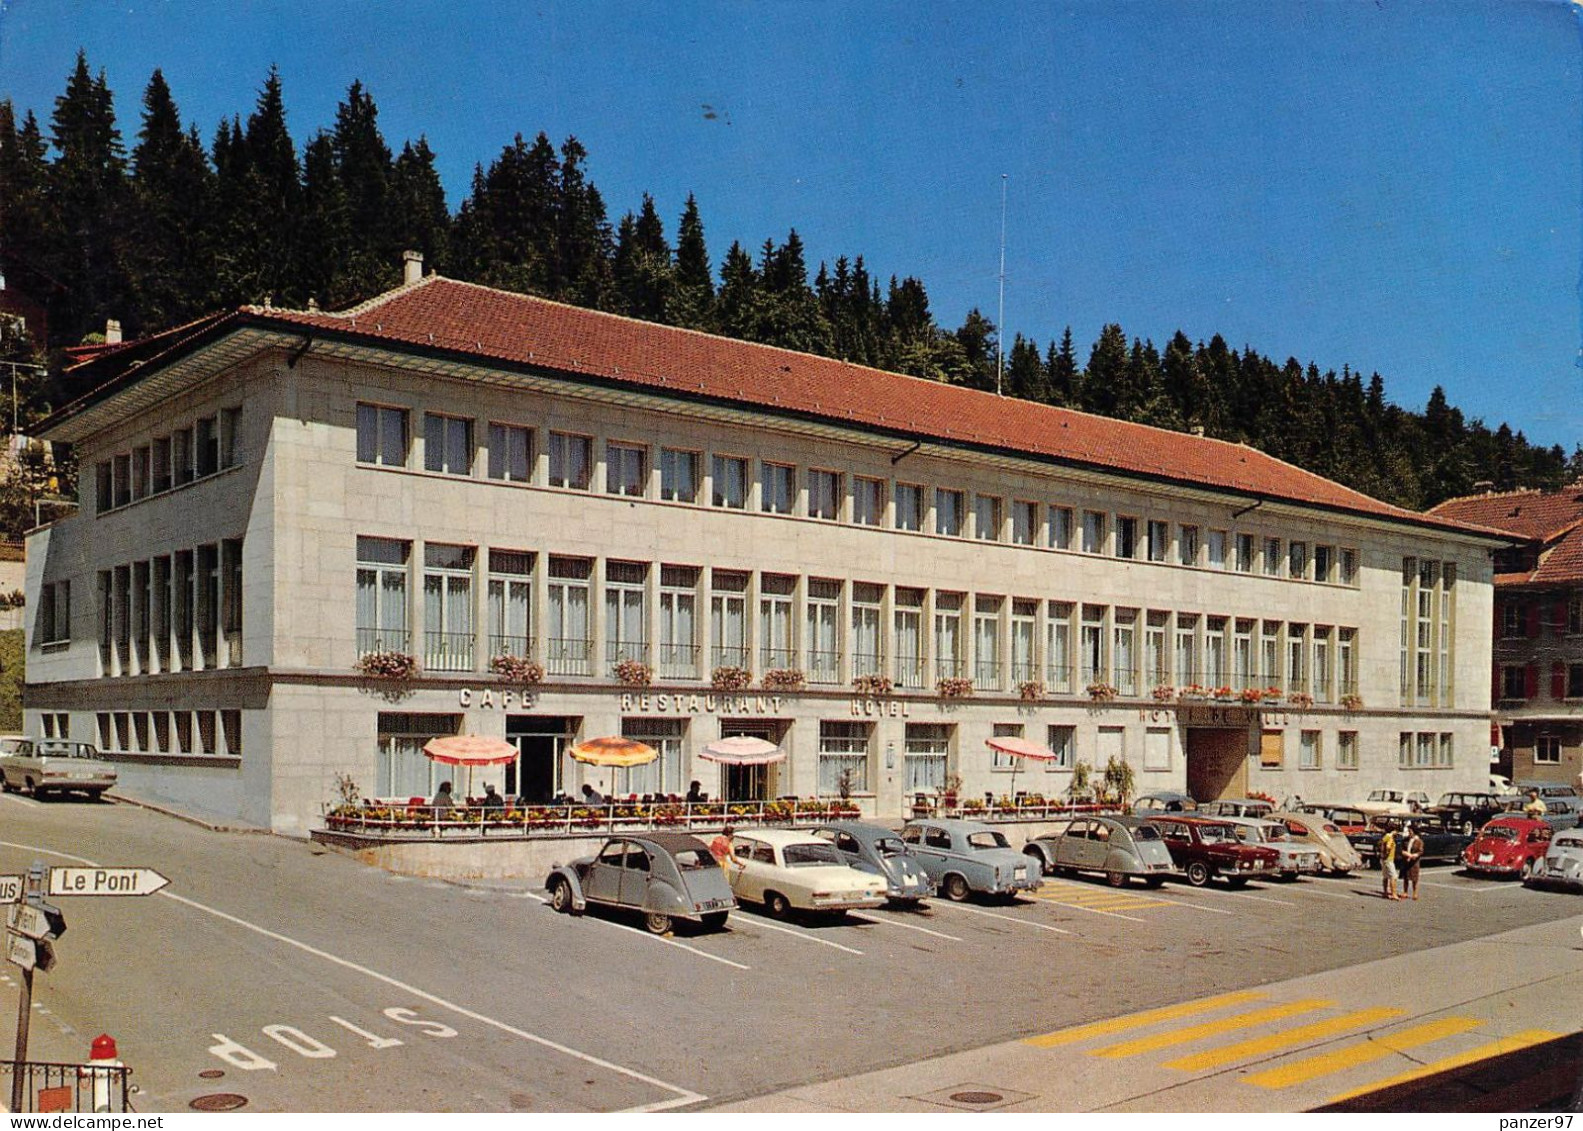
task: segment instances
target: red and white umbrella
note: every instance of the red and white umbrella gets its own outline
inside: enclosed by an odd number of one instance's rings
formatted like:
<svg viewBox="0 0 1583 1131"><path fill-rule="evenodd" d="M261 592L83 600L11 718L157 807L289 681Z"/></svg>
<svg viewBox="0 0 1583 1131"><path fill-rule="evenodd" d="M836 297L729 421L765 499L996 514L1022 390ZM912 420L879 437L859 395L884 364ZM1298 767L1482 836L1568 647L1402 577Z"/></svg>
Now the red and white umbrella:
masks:
<svg viewBox="0 0 1583 1131"><path fill-rule="evenodd" d="M700 751L700 757L706 760L728 765L764 765L784 761L787 753L775 744L760 738L749 736L735 736L719 739L708 744Z"/></svg>
<svg viewBox="0 0 1583 1131"><path fill-rule="evenodd" d="M518 754L517 747L504 739L474 734L436 737L423 746L423 753L436 763L468 767L468 795L472 792L472 767L504 765L514 761Z"/></svg>
<svg viewBox="0 0 1583 1131"><path fill-rule="evenodd" d="M986 740L986 746L1017 759L1013 764L1011 777L1013 798L1015 798L1015 778L1022 759L1030 759L1038 761L1053 761L1058 759L1059 755L1047 746L1018 736L997 736Z"/></svg>

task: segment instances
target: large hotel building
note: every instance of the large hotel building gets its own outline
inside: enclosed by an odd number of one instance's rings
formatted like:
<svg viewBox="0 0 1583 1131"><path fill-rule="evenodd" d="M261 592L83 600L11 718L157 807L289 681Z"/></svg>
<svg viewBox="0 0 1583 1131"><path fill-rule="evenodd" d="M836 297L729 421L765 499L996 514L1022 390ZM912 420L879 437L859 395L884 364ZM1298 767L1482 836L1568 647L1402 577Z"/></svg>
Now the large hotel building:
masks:
<svg viewBox="0 0 1583 1131"><path fill-rule="evenodd" d="M123 791L213 819L304 835L347 774L366 796L428 795L449 771L421 753L432 736L472 732L510 739L519 760L475 778L537 801L593 783L605 793L684 793L695 778L713 798L851 794L880 819L904 815L917 793L1065 795L1078 765L1130 764L1138 790L1349 800L1388 783L1431 792L1483 787L1489 762L1492 551L1508 539L1457 519L1398 509L1240 445L1140 426L427 276L411 262L404 286L343 313L246 307L94 356L75 372L93 391L46 421L43 438L73 444L81 471L81 509L29 537L27 729L95 742L119 764ZM652 765L613 772L572 762L567 744L596 735L636 736L661 751ZM766 737L788 753L779 764L723 768L698 756L703 745L733 733ZM1055 759L1016 765L985 746L997 734L1047 744Z"/></svg>

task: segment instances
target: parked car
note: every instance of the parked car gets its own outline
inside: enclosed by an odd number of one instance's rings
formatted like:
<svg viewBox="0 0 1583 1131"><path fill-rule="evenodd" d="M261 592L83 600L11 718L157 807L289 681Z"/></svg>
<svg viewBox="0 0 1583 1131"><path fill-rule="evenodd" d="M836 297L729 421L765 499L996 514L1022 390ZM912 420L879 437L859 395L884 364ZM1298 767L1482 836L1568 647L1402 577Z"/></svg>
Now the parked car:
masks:
<svg viewBox="0 0 1583 1131"><path fill-rule="evenodd" d="M89 743L51 738L8 737L0 741L0 786L7 792L26 791L39 800L50 794L81 793L91 798L97 798L116 784L117 772L114 766L100 758L98 749Z"/></svg>
<svg viewBox="0 0 1583 1131"><path fill-rule="evenodd" d="M1124 887L1132 876L1141 877L1147 887L1158 888L1174 869L1170 854L1154 825L1148 819L1093 816L1072 819L1063 830L1044 834L1029 841L1022 852L1037 861L1042 874L1073 874L1084 871L1102 873L1112 887Z"/></svg>
<svg viewBox="0 0 1583 1131"><path fill-rule="evenodd" d="M1227 817L1223 818L1233 824L1239 837L1244 843L1265 845L1275 850L1279 856L1277 871L1283 880L1293 881L1303 874L1317 874L1321 869L1321 854L1317 848L1290 838L1284 824L1278 821L1249 817Z"/></svg>
<svg viewBox="0 0 1583 1131"><path fill-rule="evenodd" d="M1247 799L1221 799L1204 803L1198 810L1198 815L1207 816L1250 818L1264 818L1276 808L1273 803L1260 799L1245 798Z"/></svg>
<svg viewBox="0 0 1583 1131"><path fill-rule="evenodd" d="M1371 791L1363 802L1356 803L1355 807L1370 816L1394 815L1403 816L1420 812L1428 808L1431 803L1428 794L1422 791L1406 791L1398 789L1379 788Z"/></svg>
<svg viewBox="0 0 1583 1131"><path fill-rule="evenodd" d="M1466 834L1473 834L1486 822L1505 811L1506 805L1503 799L1492 793L1473 793L1449 792L1442 795L1434 806L1430 807L1427 812L1448 826L1458 828Z"/></svg>
<svg viewBox="0 0 1583 1131"><path fill-rule="evenodd" d="M1576 827L1580 822L1580 809L1583 805L1583 800L1571 795L1557 793L1550 796L1541 796L1546 808L1542 819L1556 831ZM1506 811L1514 815L1523 815L1529 802L1526 789L1522 794L1506 799Z"/></svg>
<svg viewBox="0 0 1583 1131"><path fill-rule="evenodd" d="M1489 774L1489 791L1499 797L1507 797L1517 793L1516 788L1505 775Z"/></svg>
<svg viewBox="0 0 1583 1131"><path fill-rule="evenodd" d="M1020 891L1035 891L1041 884L1040 869L1036 863L1012 847L1003 833L982 823L964 820L923 819L911 821L903 829L902 836L942 894L954 901L963 901L973 892L1011 896Z"/></svg>
<svg viewBox="0 0 1583 1131"><path fill-rule="evenodd" d="M1521 875L1525 880L1536 873L1539 860L1545 856L1553 838L1553 829L1545 821L1505 815L1488 822L1473 842L1464 850L1462 858L1467 870L1478 874L1497 875Z"/></svg>
<svg viewBox="0 0 1583 1131"><path fill-rule="evenodd" d="M656 833L608 838L596 854L553 867L546 883L552 907L558 912L580 914L591 904L643 912L646 929L657 934L669 932L677 919L697 923L710 930L722 928L737 905L725 875L704 841L684 833Z"/></svg>
<svg viewBox="0 0 1583 1131"><path fill-rule="evenodd" d="M799 830L761 829L735 833L726 867L729 883L737 898L762 904L772 917L785 918L793 909L840 914L850 910L883 906L889 881L883 876L854 867L828 841Z"/></svg>
<svg viewBox="0 0 1583 1131"><path fill-rule="evenodd" d="M811 830L812 835L829 841L848 863L861 870L882 876L887 882L886 894L890 902L915 905L935 893L935 885L908 847L893 830L881 826L857 822L840 822Z"/></svg>
<svg viewBox="0 0 1583 1131"><path fill-rule="evenodd" d="M1524 882L1532 886L1561 887L1583 891L1583 829L1572 829L1555 833L1545 854L1541 859L1531 875L1525 878Z"/></svg>
<svg viewBox="0 0 1583 1131"><path fill-rule="evenodd" d="M1306 813L1324 817L1336 825L1343 835L1350 840L1355 836L1365 833L1369 827L1369 816L1360 810L1348 805L1340 805L1329 803L1305 803L1298 807L1298 812Z"/></svg>
<svg viewBox="0 0 1583 1131"><path fill-rule="evenodd" d="M1461 832L1460 826L1448 826L1428 816L1421 816L1405 820L1400 818L1382 817L1373 820L1369 829L1351 838L1352 842L1371 868L1380 868L1379 843L1388 827L1400 831L1409 825L1419 835L1424 847L1421 863L1454 862L1460 860L1465 849L1474 839L1474 835Z"/></svg>
<svg viewBox="0 0 1583 1131"><path fill-rule="evenodd" d="M1170 812L1192 812L1198 810L1197 802L1187 794L1169 791L1162 791L1141 795L1132 802L1132 812L1139 816Z"/></svg>
<svg viewBox="0 0 1583 1131"><path fill-rule="evenodd" d="M1363 859L1336 823L1318 813L1277 811L1269 817L1285 825L1289 837L1295 841L1311 845L1318 849L1322 868L1334 874L1345 875L1364 866Z"/></svg>
<svg viewBox="0 0 1583 1131"><path fill-rule="evenodd" d="M1234 826L1225 820L1173 815L1149 819L1163 837L1176 868L1192 886L1203 886L1216 876L1225 877L1228 887L1244 887L1251 878L1275 874L1280 857L1272 847L1242 843L1237 836Z"/></svg>
<svg viewBox="0 0 1583 1131"><path fill-rule="evenodd" d="M1515 790L1524 797L1532 790L1538 792L1547 802L1553 798L1574 798L1578 796L1578 791L1572 784L1564 782L1527 780L1522 782L1515 783Z"/></svg>

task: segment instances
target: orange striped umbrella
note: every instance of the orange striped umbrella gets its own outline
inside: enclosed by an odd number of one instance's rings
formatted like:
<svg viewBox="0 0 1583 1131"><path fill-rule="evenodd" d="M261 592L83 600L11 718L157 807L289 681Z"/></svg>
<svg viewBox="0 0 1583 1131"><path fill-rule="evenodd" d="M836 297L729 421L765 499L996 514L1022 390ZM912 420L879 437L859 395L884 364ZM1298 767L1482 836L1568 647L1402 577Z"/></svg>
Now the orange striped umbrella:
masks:
<svg viewBox="0 0 1583 1131"><path fill-rule="evenodd" d="M517 747L503 739L472 734L433 738L423 748L423 752L434 761L448 765L481 766L501 765L512 762L517 756Z"/></svg>
<svg viewBox="0 0 1583 1131"><path fill-rule="evenodd" d="M644 765L657 759L660 753L654 748L637 740L619 736L608 736L588 739L571 747L568 752L577 761L597 766L623 768Z"/></svg>

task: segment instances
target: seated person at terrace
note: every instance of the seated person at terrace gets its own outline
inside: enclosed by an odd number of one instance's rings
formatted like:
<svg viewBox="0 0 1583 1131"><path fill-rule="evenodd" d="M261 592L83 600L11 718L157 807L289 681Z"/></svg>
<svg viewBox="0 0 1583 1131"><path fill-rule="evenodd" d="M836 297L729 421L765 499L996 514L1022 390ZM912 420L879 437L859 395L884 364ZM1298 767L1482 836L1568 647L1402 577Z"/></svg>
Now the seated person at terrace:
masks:
<svg viewBox="0 0 1583 1131"><path fill-rule="evenodd" d="M486 784L485 793L481 803L482 807L487 808L504 808L505 802L501 795L497 793L493 784Z"/></svg>
<svg viewBox="0 0 1583 1131"><path fill-rule="evenodd" d="M449 811L455 806L452 793L452 783L448 780L441 783L431 803L431 807L439 812Z"/></svg>
<svg viewBox="0 0 1583 1131"><path fill-rule="evenodd" d="M596 790L592 785L585 783L582 787L582 800L585 805L594 806L601 806L606 804L606 798Z"/></svg>

